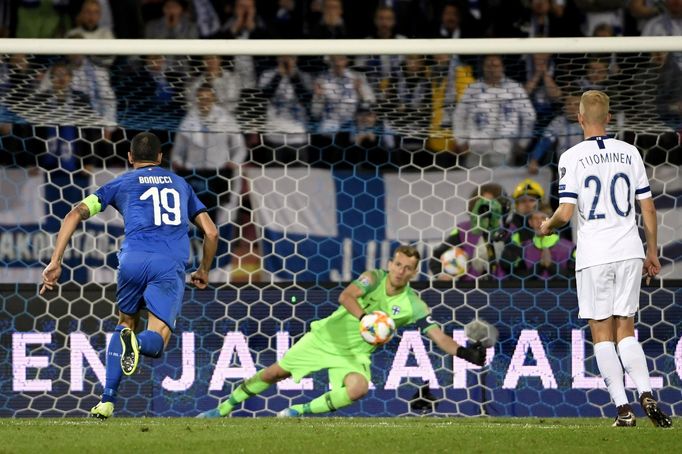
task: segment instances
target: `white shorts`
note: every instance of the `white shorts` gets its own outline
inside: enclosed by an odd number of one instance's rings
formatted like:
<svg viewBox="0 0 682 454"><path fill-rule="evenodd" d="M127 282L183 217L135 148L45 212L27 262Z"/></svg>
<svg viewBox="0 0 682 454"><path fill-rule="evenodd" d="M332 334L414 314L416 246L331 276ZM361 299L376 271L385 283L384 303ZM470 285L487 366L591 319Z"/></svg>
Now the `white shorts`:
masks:
<svg viewBox="0 0 682 454"><path fill-rule="evenodd" d="M576 272L576 281L579 310L579 318L586 319L602 320L614 315L630 317L635 315L638 309L642 275L643 263L642 259L637 258L589 267Z"/></svg>

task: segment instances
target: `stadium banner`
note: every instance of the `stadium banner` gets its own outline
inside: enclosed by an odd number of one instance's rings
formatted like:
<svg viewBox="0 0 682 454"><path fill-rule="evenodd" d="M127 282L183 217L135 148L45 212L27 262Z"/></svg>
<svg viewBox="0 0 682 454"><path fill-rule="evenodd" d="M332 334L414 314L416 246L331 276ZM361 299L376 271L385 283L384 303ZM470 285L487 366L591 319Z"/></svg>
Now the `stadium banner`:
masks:
<svg viewBox="0 0 682 454"><path fill-rule="evenodd" d="M615 412L602 380L596 376L597 368L585 322L578 320L575 292L567 288L427 288L419 290L446 333L464 343L464 325L477 316L494 324L500 332L499 342L488 351L487 367L480 368L444 354L409 326L372 356L372 388L367 397L336 414L372 416L419 414L471 416L485 414L496 416L610 416ZM239 381L280 358L308 329L310 322L332 313L342 286L305 288L287 285L204 291L187 290L175 333L162 359L143 359L138 373L122 382L116 416L193 416L218 404ZM116 324L112 287L65 288L49 301L37 296L35 286L2 286L3 303L0 313L0 417L84 416L98 400L104 378L104 349ZM671 284L652 289L642 297L636 328L651 371L651 383L666 413L682 416L682 326L679 306L674 303L682 297L682 287ZM287 380L245 403L233 416L271 416L284 407L316 397L329 389L326 374L314 374L298 383ZM635 401L633 383L627 380L630 401Z"/></svg>
<svg viewBox="0 0 682 454"><path fill-rule="evenodd" d="M384 266L398 242L416 243L424 257L430 257L432 251L457 224L467 219L466 206L468 198L478 185L493 181L499 183L510 195L517 183L529 176L523 168L472 169L467 171L435 171L386 173L382 174L300 167L255 167L245 169L244 177L250 188L248 195L258 229L266 280L306 282L348 281L366 269ZM31 283L40 281L40 274L49 259L60 222L73 206L98 187L126 170L122 168L74 173L1 167L0 175L0 283ZM117 253L123 234L123 224L119 215L110 209L87 221L74 236L73 247L66 251L64 278L80 284L113 282L117 262ZM651 184L660 216L659 240L664 258L661 276L667 279L682 279L682 242L677 233L682 226L682 180L677 178L675 169L659 167ZM218 223L225 242L232 238L233 210L228 208L218 210ZM551 188L551 171L544 169L534 177L542 187ZM219 268L228 269L230 256L224 248L219 251ZM191 244L196 257L201 251L201 242L194 238ZM425 259L419 278L426 281L429 276ZM223 272L219 281L226 281L230 272Z"/></svg>

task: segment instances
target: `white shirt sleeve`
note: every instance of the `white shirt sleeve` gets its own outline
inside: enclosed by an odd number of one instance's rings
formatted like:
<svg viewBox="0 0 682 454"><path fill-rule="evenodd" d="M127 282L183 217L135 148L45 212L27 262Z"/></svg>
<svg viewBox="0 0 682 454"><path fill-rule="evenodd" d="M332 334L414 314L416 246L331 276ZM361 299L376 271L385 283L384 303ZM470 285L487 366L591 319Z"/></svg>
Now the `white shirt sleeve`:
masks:
<svg viewBox="0 0 682 454"><path fill-rule="evenodd" d="M634 154L635 156L635 164L634 169L636 181L635 188L635 199L640 200L653 197L652 195L645 167L642 159L638 151L635 150Z"/></svg>
<svg viewBox="0 0 682 454"><path fill-rule="evenodd" d="M566 152L559 157L559 183L558 190L560 203L565 203L576 204L578 196L578 186L575 166L568 157Z"/></svg>

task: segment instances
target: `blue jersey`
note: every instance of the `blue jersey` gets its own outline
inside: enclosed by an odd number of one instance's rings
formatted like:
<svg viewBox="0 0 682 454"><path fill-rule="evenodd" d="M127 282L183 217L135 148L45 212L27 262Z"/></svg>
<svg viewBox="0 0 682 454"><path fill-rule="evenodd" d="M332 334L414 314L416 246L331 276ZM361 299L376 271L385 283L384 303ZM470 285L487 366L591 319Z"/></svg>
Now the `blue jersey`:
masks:
<svg viewBox="0 0 682 454"><path fill-rule="evenodd" d="M99 188L94 194L99 200L102 210L110 205L122 214L125 226L125 239L122 246L122 252L145 252L162 254L178 262L187 263L189 259L189 223L200 213L207 210L199 200L193 190L183 178L158 166L147 166L130 171L118 177Z"/></svg>

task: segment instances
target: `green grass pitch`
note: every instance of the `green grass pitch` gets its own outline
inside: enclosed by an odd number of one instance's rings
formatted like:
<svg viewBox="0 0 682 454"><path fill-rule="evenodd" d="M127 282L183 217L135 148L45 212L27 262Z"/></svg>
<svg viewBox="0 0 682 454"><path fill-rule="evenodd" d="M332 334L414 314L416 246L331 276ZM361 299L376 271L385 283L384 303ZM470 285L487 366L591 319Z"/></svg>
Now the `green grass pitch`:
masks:
<svg viewBox="0 0 682 454"><path fill-rule="evenodd" d="M0 453L26 453L71 452L75 453L162 452L215 453L219 452L288 453L474 453L489 453L608 452L620 453L679 452L682 437L681 420L675 419L673 429L655 429L646 418L640 418L636 428L611 428L609 419L601 418L433 418L400 417L396 418L306 418L288 419L266 418L229 418L217 420L202 420L183 418L112 418L107 421L68 418L0 419Z"/></svg>

